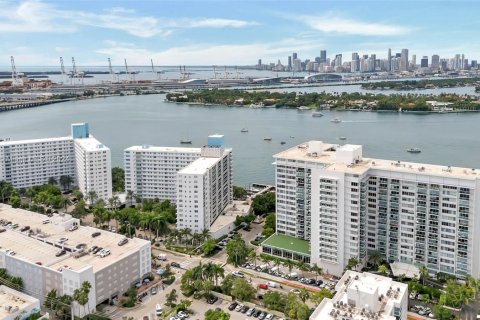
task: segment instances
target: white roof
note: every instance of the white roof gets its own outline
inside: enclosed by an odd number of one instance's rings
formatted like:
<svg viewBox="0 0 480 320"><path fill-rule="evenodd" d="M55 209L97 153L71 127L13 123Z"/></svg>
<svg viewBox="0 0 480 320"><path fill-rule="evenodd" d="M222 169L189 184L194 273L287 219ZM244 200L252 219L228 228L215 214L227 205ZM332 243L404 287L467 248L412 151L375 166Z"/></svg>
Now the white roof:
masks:
<svg viewBox="0 0 480 320"><path fill-rule="evenodd" d="M132 146L126 149L125 150L125 151L146 152L153 152L174 153L191 153L200 154L201 150L201 148L197 148L189 147L191 148L179 147L165 147L159 146L144 145L140 146Z"/></svg>
<svg viewBox="0 0 480 320"><path fill-rule="evenodd" d="M105 151L110 149L96 139L91 135L87 138L85 138L75 139L75 142L79 144L87 151Z"/></svg>
<svg viewBox="0 0 480 320"><path fill-rule="evenodd" d="M178 172L178 174L203 174L207 172L209 168L210 168L216 164L216 163L222 159L223 158L211 158L201 157L196 160Z"/></svg>
<svg viewBox="0 0 480 320"><path fill-rule="evenodd" d="M38 139L18 140L12 140L4 141L0 142L0 146L7 146L25 144L30 144L46 142L67 141L71 141L73 140L71 136L67 136L63 137L45 138Z"/></svg>
<svg viewBox="0 0 480 320"><path fill-rule="evenodd" d="M408 264L400 262L395 262L391 264L390 265L394 276L398 276L403 275L407 278L413 279L416 276L418 278L420 277L419 268L411 264Z"/></svg>

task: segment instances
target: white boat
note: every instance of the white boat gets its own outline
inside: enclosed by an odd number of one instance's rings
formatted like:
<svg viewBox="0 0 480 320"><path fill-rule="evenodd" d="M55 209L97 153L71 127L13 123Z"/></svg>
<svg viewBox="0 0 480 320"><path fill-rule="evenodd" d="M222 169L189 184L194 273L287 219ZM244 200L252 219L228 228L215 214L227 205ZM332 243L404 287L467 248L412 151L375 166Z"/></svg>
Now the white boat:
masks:
<svg viewBox="0 0 480 320"><path fill-rule="evenodd" d="M306 110L310 110L310 108L306 106L301 106L297 108L297 109L301 111Z"/></svg>
<svg viewBox="0 0 480 320"><path fill-rule="evenodd" d="M180 143L183 144L192 144L192 140L186 139L185 140L181 140Z"/></svg>
<svg viewBox="0 0 480 320"><path fill-rule="evenodd" d="M344 137L339 137L339 140L346 140L348 138Z"/></svg>
<svg viewBox="0 0 480 320"><path fill-rule="evenodd" d="M263 103L253 104L252 102L249 107L254 109L259 108L263 108L265 107Z"/></svg>
<svg viewBox="0 0 480 320"><path fill-rule="evenodd" d="M331 120L330 121L334 123L338 123L342 122L339 118L335 118Z"/></svg>
<svg viewBox="0 0 480 320"><path fill-rule="evenodd" d="M408 151L406 152L413 153L421 153L421 150L418 148L410 148L406 150Z"/></svg>
<svg viewBox="0 0 480 320"><path fill-rule="evenodd" d="M243 128L242 127L241 132L244 133L248 132L248 129L247 128Z"/></svg>
<svg viewBox="0 0 480 320"><path fill-rule="evenodd" d="M273 139L269 137L265 137L264 140L265 141L270 141Z"/></svg>
<svg viewBox="0 0 480 320"><path fill-rule="evenodd" d="M313 112L312 115L312 117L322 117L323 115L323 113L319 112Z"/></svg>

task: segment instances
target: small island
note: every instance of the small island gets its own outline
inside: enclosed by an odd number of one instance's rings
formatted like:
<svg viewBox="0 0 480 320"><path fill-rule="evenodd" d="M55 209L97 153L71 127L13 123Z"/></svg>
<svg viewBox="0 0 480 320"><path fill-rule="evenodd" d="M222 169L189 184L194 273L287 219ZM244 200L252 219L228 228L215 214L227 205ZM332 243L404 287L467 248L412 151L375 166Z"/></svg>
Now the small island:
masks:
<svg viewBox="0 0 480 320"><path fill-rule="evenodd" d="M363 83L362 86L363 89L374 90L395 90L400 91L417 90L430 89L447 88L460 87L473 86L477 86L477 91L480 84L480 78L476 77L472 78L463 78L441 79L430 79L414 80L392 81L384 81Z"/></svg>
<svg viewBox="0 0 480 320"><path fill-rule="evenodd" d="M313 110L331 109L341 111L361 111L394 112L441 113L480 111L480 97L473 95L469 96L453 94L427 95L404 95L396 94L392 95L352 93L328 93L324 92L316 93L277 92L236 90L225 90L215 89L166 94L166 102L185 103L195 106L205 105L212 106L246 107L253 108L301 108L307 107Z"/></svg>

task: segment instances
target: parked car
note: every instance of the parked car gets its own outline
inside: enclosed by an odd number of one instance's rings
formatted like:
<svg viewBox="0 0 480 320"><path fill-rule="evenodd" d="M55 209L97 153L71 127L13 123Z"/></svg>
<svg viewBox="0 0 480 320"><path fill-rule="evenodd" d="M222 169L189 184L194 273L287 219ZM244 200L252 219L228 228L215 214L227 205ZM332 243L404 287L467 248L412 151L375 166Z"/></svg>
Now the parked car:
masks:
<svg viewBox="0 0 480 320"><path fill-rule="evenodd" d="M94 254L96 254L100 251L104 249L102 247L98 247L91 252Z"/></svg>
<svg viewBox="0 0 480 320"><path fill-rule="evenodd" d="M69 238L63 237L61 238L60 238L58 242L61 243L63 243L69 240L67 239Z"/></svg>
<svg viewBox="0 0 480 320"><path fill-rule="evenodd" d="M261 289L267 290L268 289L268 285L266 284L260 284L257 286Z"/></svg>
<svg viewBox="0 0 480 320"><path fill-rule="evenodd" d="M265 319L265 318L267 314L265 312L261 312L258 318L261 320Z"/></svg>
<svg viewBox="0 0 480 320"><path fill-rule="evenodd" d="M78 225L72 225L69 229L70 232L74 231L78 229Z"/></svg>
<svg viewBox="0 0 480 320"><path fill-rule="evenodd" d="M238 271L236 271L236 270L232 272L232 275L237 277L244 278L244 274L242 272Z"/></svg>
<svg viewBox="0 0 480 320"><path fill-rule="evenodd" d="M95 232L91 234L91 238L92 237L94 238L99 236L102 234L99 232Z"/></svg>
<svg viewBox="0 0 480 320"><path fill-rule="evenodd" d="M103 258L109 255L111 254L109 253L111 253L109 249L106 249L102 250L99 254L99 255L102 259Z"/></svg>
<svg viewBox="0 0 480 320"><path fill-rule="evenodd" d="M158 316L160 316L163 312L162 308L160 304L156 304L155 310L155 314Z"/></svg>
<svg viewBox="0 0 480 320"><path fill-rule="evenodd" d="M20 229L21 232L28 231L30 228L30 226L25 226Z"/></svg>
<svg viewBox="0 0 480 320"><path fill-rule="evenodd" d="M273 319L273 315L271 314L267 314L265 318L265 320L269 320Z"/></svg>
<svg viewBox="0 0 480 320"><path fill-rule="evenodd" d="M266 283L268 287L275 288L279 285L275 282L269 281Z"/></svg>
<svg viewBox="0 0 480 320"><path fill-rule="evenodd" d="M66 252L65 250L61 250L59 251L54 255L57 257L59 257L67 253Z"/></svg>
<svg viewBox="0 0 480 320"><path fill-rule="evenodd" d="M258 310L254 312L253 317L258 318L256 317L260 317L258 316L263 312L260 310Z"/></svg>
<svg viewBox="0 0 480 320"><path fill-rule="evenodd" d="M292 289L291 288L290 293L299 294L300 294L300 290L298 289Z"/></svg>
<svg viewBox="0 0 480 320"><path fill-rule="evenodd" d="M239 312L240 311L243 309L244 305L242 304L240 304L236 306L235 311Z"/></svg>
<svg viewBox="0 0 480 320"><path fill-rule="evenodd" d="M0 228L0 233L2 233L6 231L6 229L2 228Z"/></svg>
<svg viewBox="0 0 480 320"><path fill-rule="evenodd" d="M158 294L157 293L157 287L155 286L153 287L152 287L150 291L152 295Z"/></svg>
<svg viewBox="0 0 480 320"><path fill-rule="evenodd" d="M212 304L214 304L217 300L218 302L218 298L214 296L207 298L207 303Z"/></svg>
<svg viewBox="0 0 480 320"><path fill-rule="evenodd" d="M159 254L157 258L158 260L165 261L167 260L167 258L166 254Z"/></svg>
<svg viewBox="0 0 480 320"><path fill-rule="evenodd" d="M244 306L241 310L240 312L245 314L249 309L249 307L248 306Z"/></svg>
<svg viewBox="0 0 480 320"><path fill-rule="evenodd" d="M183 311L179 311L177 315L179 317L182 319L185 319L189 317L188 313L187 313Z"/></svg>
<svg viewBox="0 0 480 320"><path fill-rule="evenodd" d="M42 224L46 224L50 223L50 220L48 219L46 219L42 221Z"/></svg>
<svg viewBox="0 0 480 320"><path fill-rule="evenodd" d="M247 312L246 313L247 316L252 316L256 309L254 308L249 308Z"/></svg>
<svg viewBox="0 0 480 320"><path fill-rule="evenodd" d="M180 268L181 268L180 264L176 262L172 262L170 263L171 267Z"/></svg>
<svg viewBox="0 0 480 320"><path fill-rule="evenodd" d="M238 303L234 302L230 304L228 308L228 310L232 311L235 310L236 306L237 308Z"/></svg>
<svg viewBox="0 0 480 320"><path fill-rule="evenodd" d="M91 252L93 252L99 247L95 245L91 247L88 251Z"/></svg>
<svg viewBox="0 0 480 320"><path fill-rule="evenodd" d="M126 244L127 242L128 244L128 238L124 238L118 242L118 246L122 246Z"/></svg>

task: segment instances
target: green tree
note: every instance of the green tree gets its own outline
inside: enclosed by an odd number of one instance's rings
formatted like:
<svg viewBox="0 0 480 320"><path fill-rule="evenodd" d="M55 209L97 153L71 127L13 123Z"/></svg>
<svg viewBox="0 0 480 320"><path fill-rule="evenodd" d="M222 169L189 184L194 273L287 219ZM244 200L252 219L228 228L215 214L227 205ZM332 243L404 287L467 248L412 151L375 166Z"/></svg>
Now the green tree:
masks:
<svg viewBox="0 0 480 320"><path fill-rule="evenodd" d="M86 209L85 208L86 204L84 200L80 200L75 204L75 208L73 209L71 213L73 217L81 219L81 218L85 217L88 213Z"/></svg>
<svg viewBox="0 0 480 320"><path fill-rule="evenodd" d="M76 187L72 190L72 194L74 198L75 197L77 201L85 199L84 198L84 196L82 192Z"/></svg>
<svg viewBox="0 0 480 320"><path fill-rule="evenodd" d="M243 188L238 186L233 186L233 195L234 199L239 200L245 200L247 197L247 193L246 189Z"/></svg>
<svg viewBox="0 0 480 320"><path fill-rule="evenodd" d="M19 208L22 202L19 196L17 195L12 195L9 200L10 203L13 208Z"/></svg>
<svg viewBox="0 0 480 320"><path fill-rule="evenodd" d="M129 203L130 201L130 207L134 206L133 205L133 199L134 201L136 196L134 192L135 191L129 190L128 190L126 195L126 199Z"/></svg>
<svg viewBox="0 0 480 320"><path fill-rule="evenodd" d="M223 280L221 284L221 289L223 294L230 295L231 295L231 291L233 287L234 280L237 278L232 275L227 275Z"/></svg>
<svg viewBox="0 0 480 320"><path fill-rule="evenodd" d="M378 268L378 272L383 275L386 275L388 273L388 269L387 266L383 265L380 265Z"/></svg>
<svg viewBox="0 0 480 320"><path fill-rule="evenodd" d="M444 307L440 305L435 305L432 311L432 312L436 320L452 320L452 314L449 310Z"/></svg>
<svg viewBox="0 0 480 320"><path fill-rule="evenodd" d="M50 177L48 180L48 184L51 185L57 185L57 183L58 183L56 178L54 177Z"/></svg>
<svg viewBox="0 0 480 320"><path fill-rule="evenodd" d="M98 198L98 196L96 192L92 190L93 191L89 191L87 195L90 202L90 205L93 206L95 202Z"/></svg>
<svg viewBox="0 0 480 320"><path fill-rule="evenodd" d="M9 198L10 196L14 191L12 184L6 181L2 180L1 182L0 180L0 198L2 203L5 203L5 200Z"/></svg>
<svg viewBox="0 0 480 320"><path fill-rule="evenodd" d="M301 301L304 303L310 298L310 293L305 288L301 288L300 291L299 295L298 295Z"/></svg>
<svg viewBox="0 0 480 320"><path fill-rule="evenodd" d="M422 265L419 269L420 278L422 279L422 284L425 285L425 280L428 278L429 274L427 267L423 266Z"/></svg>
<svg viewBox="0 0 480 320"><path fill-rule="evenodd" d="M268 213L276 211L275 210L275 206L276 202L275 197L275 193L269 192L269 193L258 195L253 199L252 204L252 208L256 216L257 215L264 215Z"/></svg>
<svg viewBox="0 0 480 320"><path fill-rule="evenodd" d="M117 167L113 167L112 170L112 186L113 192L124 192L125 190L125 172L123 168Z"/></svg>
<svg viewBox="0 0 480 320"><path fill-rule="evenodd" d="M348 261L346 268L346 270L355 270L359 264L359 262L357 258L353 257L351 257Z"/></svg>
<svg viewBox="0 0 480 320"><path fill-rule="evenodd" d="M68 197L66 196L61 196L60 201L62 202L60 202L65 211L66 214L68 211L68 206L72 204L72 203Z"/></svg>
<svg viewBox="0 0 480 320"><path fill-rule="evenodd" d="M311 295L311 299L316 305L320 304L323 299L326 298L332 298L333 296L333 295L328 289L322 288L317 292L316 292Z"/></svg>
<svg viewBox="0 0 480 320"><path fill-rule="evenodd" d="M230 314L218 308L216 309L210 309L205 312L204 316L204 320L229 320L230 318Z"/></svg>
<svg viewBox="0 0 480 320"><path fill-rule="evenodd" d="M59 180L60 182L60 184L64 190L68 190L73 182L73 180L71 176L67 175L62 175Z"/></svg>
<svg viewBox="0 0 480 320"><path fill-rule="evenodd" d="M379 251L377 250L373 250L368 253L368 262L374 266L374 267L378 267L381 263L383 260L383 259Z"/></svg>
<svg viewBox="0 0 480 320"><path fill-rule="evenodd" d="M245 263L247 260L250 249L247 246L244 240L237 236L235 236L232 240L227 243L226 250L228 256L227 258L227 262L232 264L236 267Z"/></svg>
<svg viewBox="0 0 480 320"><path fill-rule="evenodd" d="M216 245L216 241L212 239L207 239L202 245L202 252L206 255L208 255L215 249Z"/></svg>
<svg viewBox="0 0 480 320"><path fill-rule="evenodd" d="M89 295L91 287L91 284L87 281L82 282L82 283L80 288L74 290L73 299L75 301L84 308L84 314L88 314L90 310L85 310L85 306L86 306L89 300Z"/></svg>
<svg viewBox="0 0 480 320"><path fill-rule="evenodd" d="M315 263L311 266L311 271L315 273L315 278L317 281L318 277L318 276L322 276L323 274L323 269L320 267Z"/></svg>
<svg viewBox="0 0 480 320"><path fill-rule="evenodd" d="M276 229L276 218L275 213L269 213L266 218L265 221L265 223L263 227L262 235L263 235L268 238L270 236L275 233Z"/></svg>
<svg viewBox="0 0 480 320"><path fill-rule="evenodd" d="M175 289L172 289L172 291L166 295L166 305L171 306L169 307L174 307L177 300L177 294Z"/></svg>
<svg viewBox="0 0 480 320"><path fill-rule="evenodd" d="M283 312L286 302L286 295L282 294L277 291L268 291L264 294L263 298L263 302L267 308Z"/></svg>
<svg viewBox="0 0 480 320"><path fill-rule="evenodd" d="M239 300L248 302L254 298L257 290L244 279L242 278L238 278L233 281L233 287L231 291L231 295Z"/></svg>

